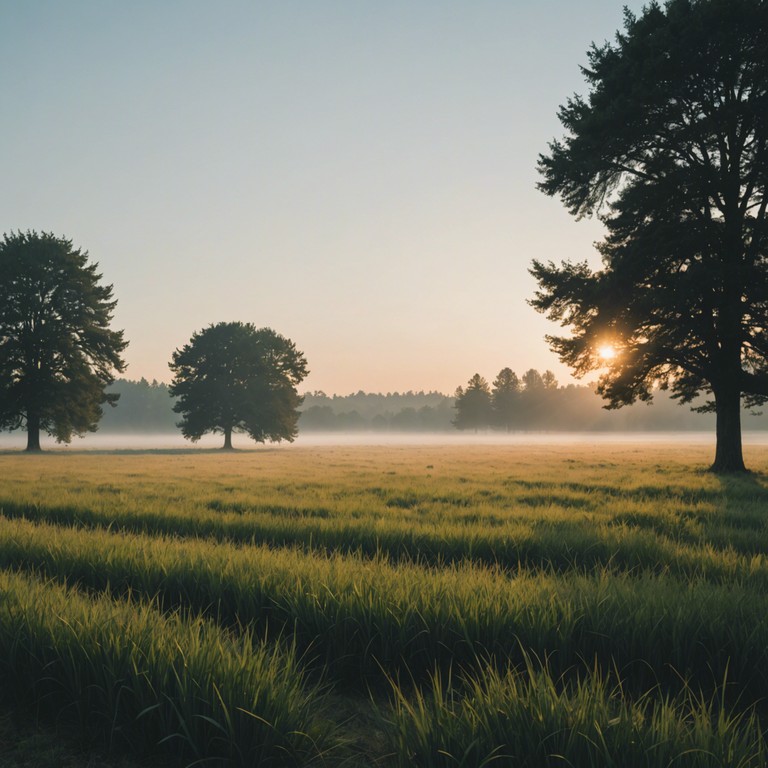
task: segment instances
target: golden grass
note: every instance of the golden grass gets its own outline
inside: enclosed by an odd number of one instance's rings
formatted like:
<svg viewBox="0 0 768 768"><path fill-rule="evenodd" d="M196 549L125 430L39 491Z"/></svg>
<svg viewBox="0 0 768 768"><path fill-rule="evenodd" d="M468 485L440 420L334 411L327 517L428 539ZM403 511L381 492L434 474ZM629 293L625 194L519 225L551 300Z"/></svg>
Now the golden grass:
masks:
<svg viewBox="0 0 768 768"><path fill-rule="evenodd" d="M768 678L768 631L762 618L768 591L768 447L747 447L748 476L718 477L706 471L712 452L708 446L644 442L589 445L465 445L278 447L228 453L209 451L105 452L55 450L39 455L0 453L0 561L5 569L52 579L42 594L64 581L101 601L119 599L129 590L138 601L153 596L164 628L163 610L179 609L191 619L201 610L227 634L244 628L280 646L295 642L310 675L323 674L342 696L365 697L368 683L380 694L392 672L393 706L382 705L376 749L392 751L396 764L451 765L436 722L451 722L450 753L455 756L474 743L483 755L530 751L520 764L543 764L539 747L512 741L509 728L497 719L498 703L520 699L513 730L517 734L544 695L568 733L572 759L599 765L621 757L623 732L614 731L602 757L577 744L582 728L573 708L598 718L597 733L624 715L634 720L628 736L649 761L668 732L667 752L689 765L719 765L719 758L683 759L682 752L737 750L744 766L763 764L759 694ZM744 720L729 714L755 704L759 713ZM474 718L486 723L482 742L473 742ZM381 754L367 753L361 760L380 761ZM545 663L531 672L531 658Z"/></svg>

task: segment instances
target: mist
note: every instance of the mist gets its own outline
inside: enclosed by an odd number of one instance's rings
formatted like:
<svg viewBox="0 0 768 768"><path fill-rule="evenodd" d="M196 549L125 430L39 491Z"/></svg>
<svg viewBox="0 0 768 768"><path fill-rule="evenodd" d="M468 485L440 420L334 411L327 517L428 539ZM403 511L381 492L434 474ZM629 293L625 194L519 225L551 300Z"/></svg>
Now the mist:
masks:
<svg viewBox="0 0 768 768"><path fill-rule="evenodd" d="M383 432L312 432L300 434L294 442L257 444L242 434L233 436L233 448L243 451L288 451L302 448L372 446L386 447L425 446L525 446L565 446L630 445L646 446L651 444L715 446L714 432L708 431L538 432L498 433L490 432L469 433L463 432L443 433ZM61 444L48 437L42 440L44 451L60 453L87 451L122 451L133 452L174 451L210 451L220 449L223 443L222 435L208 435L194 443L186 439L179 433L134 433L97 431L82 438L74 438L70 444ZM26 444L26 433L20 432L0 434L0 451L22 451ZM746 445L768 446L768 431L745 431L742 442Z"/></svg>
<svg viewBox="0 0 768 768"><path fill-rule="evenodd" d="M298 438L293 442L256 444L244 434L233 434L233 448L241 450L288 450L292 448L326 446L489 445L553 445L648 444L653 443L715 445L715 415L695 413L670 398L667 393L657 393L653 405L639 404L609 411L603 408L604 402L589 386L560 386L554 381L551 387L525 387L516 395L512 414L506 425L468 425L463 429L457 429L456 397L437 392L369 393L360 391L347 395L327 395L322 392L305 393L298 424ZM120 397L116 408L106 407L97 431L66 445L44 436L44 450L73 451L101 451L215 450L222 447L224 439L221 434L207 434L194 443L184 438L177 426L179 415L173 411L174 401L164 383L120 379L110 389ZM745 410L741 416L745 444L768 444L768 415ZM27 442L24 431L0 434L0 450L22 450Z"/></svg>

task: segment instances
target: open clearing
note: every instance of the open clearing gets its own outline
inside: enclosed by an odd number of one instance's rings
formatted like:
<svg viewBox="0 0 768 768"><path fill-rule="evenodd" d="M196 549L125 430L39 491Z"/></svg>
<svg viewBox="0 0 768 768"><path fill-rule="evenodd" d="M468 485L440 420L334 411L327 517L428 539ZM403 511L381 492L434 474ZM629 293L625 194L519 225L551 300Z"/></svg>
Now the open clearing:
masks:
<svg viewBox="0 0 768 768"><path fill-rule="evenodd" d="M235 452L182 451L109 453L56 451L37 456L0 454L0 698L22 731L34 723L81 749L170 765L210 758L209 765L477 766L486 764L538 766L764 766L767 761L765 692L768 688L768 447L747 447L747 477L717 477L702 470L711 461L710 447L642 443L585 446L331 446Z"/></svg>

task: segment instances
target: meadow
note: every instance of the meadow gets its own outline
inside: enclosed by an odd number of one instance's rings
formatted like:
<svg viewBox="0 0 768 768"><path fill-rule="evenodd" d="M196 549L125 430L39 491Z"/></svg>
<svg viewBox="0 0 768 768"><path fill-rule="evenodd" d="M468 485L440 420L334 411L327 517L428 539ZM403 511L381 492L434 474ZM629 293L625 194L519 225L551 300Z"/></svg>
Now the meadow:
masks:
<svg viewBox="0 0 768 768"><path fill-rule="evenodd" d="M104 452L59 450L40 455L0 454L0 709L20 730L32 724L85 750L158 765L297 766L764 766L768 761L768 620L768 447L748 447L749 476L720 478L705 471L711 452L705 445L340 446L279 448L227 453L212 451Z"/></svg>

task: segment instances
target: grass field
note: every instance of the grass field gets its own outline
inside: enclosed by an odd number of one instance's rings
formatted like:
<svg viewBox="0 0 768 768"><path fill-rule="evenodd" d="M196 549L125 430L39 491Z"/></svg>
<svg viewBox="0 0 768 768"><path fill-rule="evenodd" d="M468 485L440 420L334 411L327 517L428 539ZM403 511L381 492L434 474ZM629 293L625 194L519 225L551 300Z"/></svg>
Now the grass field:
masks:
<svg viewBox="0 0 768 768"><path fill-rule="evenodd" d="M768 620L768 448L748 448L749 477L720 477L702 471L711 457L707 447L609 444L596 448L536 445L281 448L223 454L210 452L0 454L0 724L0 766L35 764L30 732L45 745L102 755L109 765L255 765L446 766L764 766L768 761ZM59 764L78 765L69 750Z"/></svg>

